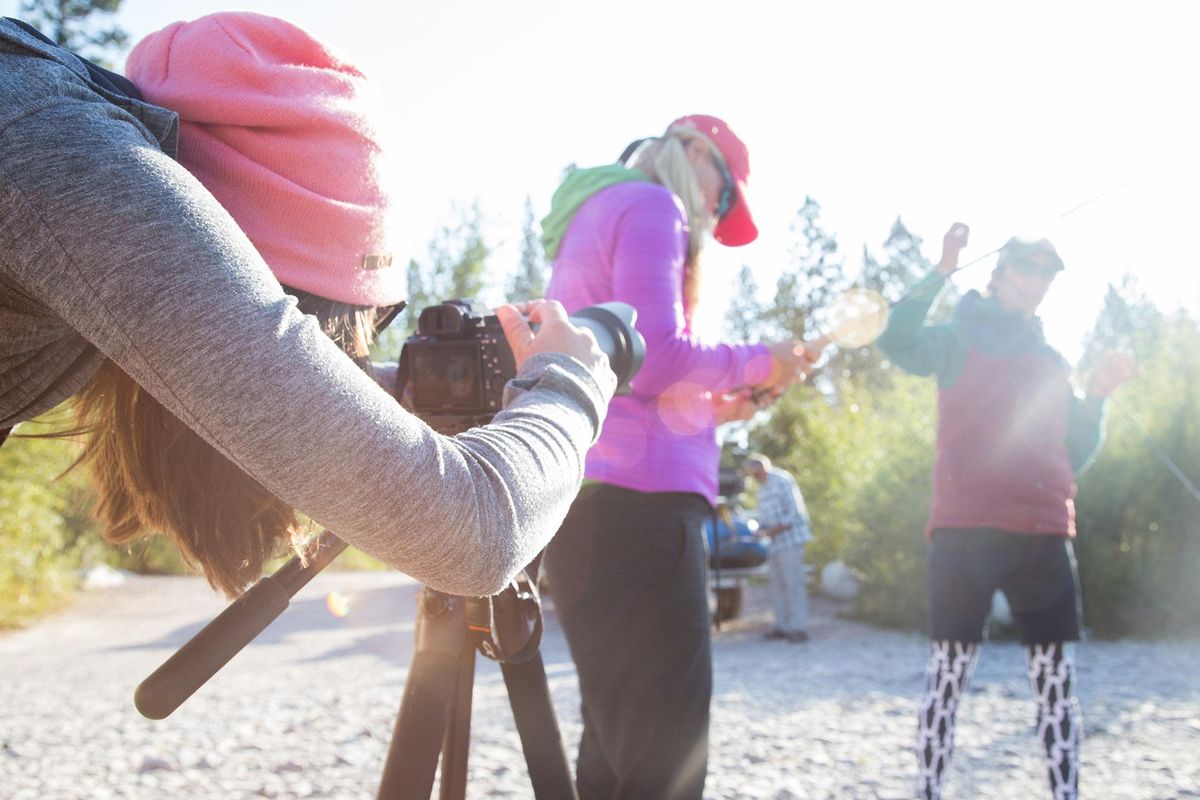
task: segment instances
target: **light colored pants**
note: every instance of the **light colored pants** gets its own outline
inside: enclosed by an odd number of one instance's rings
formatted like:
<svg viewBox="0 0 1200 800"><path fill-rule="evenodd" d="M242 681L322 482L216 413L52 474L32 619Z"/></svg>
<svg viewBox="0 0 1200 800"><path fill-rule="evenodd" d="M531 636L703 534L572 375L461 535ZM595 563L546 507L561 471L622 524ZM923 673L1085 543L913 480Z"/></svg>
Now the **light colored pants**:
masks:
<svg viewBox="0 0 1200 800"><path fill-rule="evenodd" d="M776 628L786 633L797 633L805 631L808 623L808 606L806 586L805 555L805 545L799 544L781 550L771 549L769 556L769 590Z"/></svg>

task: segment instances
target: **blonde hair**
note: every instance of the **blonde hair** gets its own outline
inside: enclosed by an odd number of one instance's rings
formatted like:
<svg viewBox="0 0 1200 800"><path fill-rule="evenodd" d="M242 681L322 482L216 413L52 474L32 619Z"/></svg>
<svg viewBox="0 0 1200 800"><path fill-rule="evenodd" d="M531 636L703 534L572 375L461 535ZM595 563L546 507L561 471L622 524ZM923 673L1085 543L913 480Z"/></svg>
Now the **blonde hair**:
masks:
<svg viewBox="0 0 1200 800"><path fill-rule="evenodd" d="M688 250L685 262L683 293L685 316L689 322L699 299L700 275L700 258L706 237L715 222L702 194L695 171L687 156L686 147L692 140L701 139L705 141L716 158L724 159L715 145L690 122L670 127L663 138L649 140L635 151L629 160L628 166L639 170L672 192L682 203L687 218Z"/></svg>
<svg viewBox="0 0 1200 800"><path fill-rule="evenodd" d="M298 550L308 532L293 509L265 489L185 425L113 362L105 362L75 400L76 426L62 435L83 434L86 440L78 462L89 468L97 497L94 514L102 524L106 541L122 545L155 532L170 536L188 563L199 569L213 587L233 597L261 575L265 562L285 551L288 544ZM373 334L377 309L340 303L291 290L299 299L300 311L316 315L324 332L353 357L365 360Z"/></svg>

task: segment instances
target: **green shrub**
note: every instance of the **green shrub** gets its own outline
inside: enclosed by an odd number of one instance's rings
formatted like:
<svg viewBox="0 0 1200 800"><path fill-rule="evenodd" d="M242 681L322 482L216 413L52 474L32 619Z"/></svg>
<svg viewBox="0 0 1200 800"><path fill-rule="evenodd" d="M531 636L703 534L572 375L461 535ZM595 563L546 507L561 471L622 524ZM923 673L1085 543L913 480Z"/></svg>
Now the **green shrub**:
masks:
<svg viewBox="0 0 1200 800"><path fill-rule="evenodd" d="M934 430L935 396L933 382L893 373L888 380L876 380L865 386L847 381L840 388L835 402L813 388L794 389L779 402L768 421L750 433L753 444L796 477L812 518L814 537L808 551L809 561L819 568L832 559L844 559L863 583L853 614L881 625L919 627L924 617L924 527L927 515Z"/></svg>
<svg viewBox="0 0 1200 800"><path fill-rule="evenodd" d="M93 498L84 470L66 471L78 454L77 445L63 440L22 438L11 437L0 449L0 629L18 626L64 603L77 586L80 570L101 563L140 574L198 574L184 560L176 547L165 537L152 535L122 547L114 547L102 541L99 529L90 516ZM356 570L386 569L384 564L350 547L336 560L332 568ZM30 425L24 431L45 431L49 428ZM283 563L283 557L272 564L271 570Z"/></svg>
<svg viewBox="0 0 1200 800"><path fill-rule="evenodd" d="M859 446L867 462L864 468L865 479L856 485L851 504L859 523L844 552L844 559L861 579L861 587L853 615L887 627L920 628L925 622L925 542L923 534L928 515L935 428L935 396L932 382L907 376L896 376L890 388L878 390L871 398L870 429Z"/></svg>
<svg viewBox="0 0 1200 800"><path fill-rule="evenodd" d="M82 484L73 478L55 479L75 458L75 447L64 441L11 438L0 449L0 627L12 627L56 605L66 597L75 585L75 573L84 555L94 550L81 509L83 504Z"/></svg>
<svg viewBox="0 0 1200 800"><path fill-rule="evenodd" d="M1200 634L1200 505L1156 453L1175 463L1194 482L1200 479L1200 402L1196 388L1200 383L1200 335L1194 321L1179 317L1165 325L1160 341L1142 365L1140 378L1117 392L1110 404L1107 442L1095 464L1079 478L1076 550L1083 590L1085 621L1093 632L1101 637Z"/></svg>

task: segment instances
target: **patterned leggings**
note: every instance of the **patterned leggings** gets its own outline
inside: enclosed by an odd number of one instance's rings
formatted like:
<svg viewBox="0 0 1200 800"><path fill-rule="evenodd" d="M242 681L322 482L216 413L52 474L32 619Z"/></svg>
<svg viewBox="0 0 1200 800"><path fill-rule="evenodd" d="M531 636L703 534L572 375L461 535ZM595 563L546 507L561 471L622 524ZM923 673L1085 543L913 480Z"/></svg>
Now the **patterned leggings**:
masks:
<svg viewBox="0 0 1200 800"><path fill-rule="evenodd" d="M1043 745L1053 800L1078 800L1078 751L1080 716L1072 691L1075 678L1074 658L1061 642L1026 646L1028 673L1038 706L1037 733ZM918 728L917 752L919 773L918 796L924 800L939 800L941 796L941 780L952 753L956 710L977 662L980 644L966 642L934 641L932 646Z"/></svg>

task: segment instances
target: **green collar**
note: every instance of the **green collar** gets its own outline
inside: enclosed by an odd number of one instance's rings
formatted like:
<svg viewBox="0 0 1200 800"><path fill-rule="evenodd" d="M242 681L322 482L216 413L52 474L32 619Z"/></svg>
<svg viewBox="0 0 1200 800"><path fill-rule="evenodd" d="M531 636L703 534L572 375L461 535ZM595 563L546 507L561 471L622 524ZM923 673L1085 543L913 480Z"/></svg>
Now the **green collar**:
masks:
<svg viewBox="0 0 1200 800"><path fill-rule="evenodd" d="M616 184L631 181L650 181L649 177L641 171L617 163L597 167L572 170L553 195L550 212L542 221L542 243L548 259L552 261L557 256L568 226L583 203L602 190Z"/></svg>

